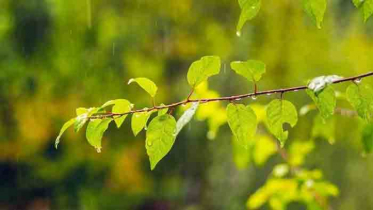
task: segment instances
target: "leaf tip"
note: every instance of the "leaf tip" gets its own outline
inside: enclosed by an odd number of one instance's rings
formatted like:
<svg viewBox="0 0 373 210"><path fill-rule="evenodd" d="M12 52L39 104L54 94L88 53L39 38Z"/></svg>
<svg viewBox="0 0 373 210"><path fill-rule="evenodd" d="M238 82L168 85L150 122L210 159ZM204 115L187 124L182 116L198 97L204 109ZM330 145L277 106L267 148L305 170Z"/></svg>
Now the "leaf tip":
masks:
<svg viewBox="0 0 373 210"><path fill-rule="evenodd" d="M128 81L127 85L128 83L128 85L135 81L136 80L132 78Z"/></svg>

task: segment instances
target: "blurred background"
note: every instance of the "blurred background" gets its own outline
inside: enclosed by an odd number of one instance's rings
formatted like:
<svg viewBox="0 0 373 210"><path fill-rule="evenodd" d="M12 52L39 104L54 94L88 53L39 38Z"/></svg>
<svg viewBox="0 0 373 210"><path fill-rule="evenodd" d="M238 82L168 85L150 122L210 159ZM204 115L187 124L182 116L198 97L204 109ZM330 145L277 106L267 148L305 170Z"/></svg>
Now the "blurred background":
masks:
<svg viewBox="0 0 373 210"><path fill-rule="evenodd" d="M119 130L112 124L104 136L102 153L98 154L86 141L83 129L77 134L70 128L63 136L58 151L54 147L54 141L63 123L75 115L75 108L99 106L110 99L125 98L134 103L136 108L151 106L149 96L136 85L127 86L128 79L136 77L147 77L156 82L159 88L157 103L171 103L185 98L190 91L185 77L190 64L204 55L219 55L222 60L222 72L209 80L209 92L205 84L201 95L213 96L238 94L252 92L252 87L248 82L230 70L229 62L236 60L258 59L267 64L267 71L259 85L260 90L305 84L315 76L332 74L351 76L373 70L373 20L364 23L360 13L350 1L329 0L322 29L318 29L303 11L301 2L286 0L264 2L258 16L244 26L241 37L236 36L235 30L240 12L238 2L231 0L80 0L0 0L0 209L181 209L190 210L213 209L245 209L248 197L264 184L274 165L284 161L279 154L273 154L260 166L246 160L240 165L234 158L231 133L224 119L225 103L214 105L217 112L208 114L209 107L202 110L179 135L170 153L151 172L144 145L145 133L134 137L130 128L130 117ZM340 210L373 209L373 200L370 195L373 188L373 156L362 156L359 120L336 115L334 127L325 127L335 141L332 145L322 137L312 136L313 119L317 113L313 112L300 118L297 126L290 131L289 145L295 139L306 140L314 138L315 148L305 161L305 166L311 169L318 168L324 172L324 178L335 184L340 190L339 196L330 200L331 208ZM285 94L285 98L293 102L298 109L312 102L304 92ZM266 104L277 96L273 95L255 100L245 99L242 103ZM343 94L347 84L341 84L334 87ZM349 104L341 100L338 107L350 108ZM287 209L306 209L296 205ZM362 81L372 83L372 79ZM181 112L176 112L178 118Z"/></svg>

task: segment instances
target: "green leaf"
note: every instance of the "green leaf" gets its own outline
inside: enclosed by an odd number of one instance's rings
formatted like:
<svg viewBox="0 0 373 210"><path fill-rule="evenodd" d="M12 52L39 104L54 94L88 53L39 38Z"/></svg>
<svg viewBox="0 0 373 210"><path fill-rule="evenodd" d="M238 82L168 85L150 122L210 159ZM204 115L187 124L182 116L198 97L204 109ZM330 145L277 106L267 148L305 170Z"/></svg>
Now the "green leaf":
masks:
<svg viewBox="0 0 373 210"><path fill-rule="evenodd" d="M112 109L112 112L115 113L125 113L131 111L132 105L128 100L124 99L115 99L117 100L113 100L112 102L114 105ZM114 119L116 124L118 128L121 126L125 119L126 119L127 115L124 115L120 117L117 117Z"/></svg>
<svg viewBox="0 0 373 210"><path fill-rule="evenodd" d="M289 152L289 159L288 161L290 165L295 166L299 166L303 164L305 159L305 156L311 152L315 147L314 142L312 141L295 141L290 145Z"/></svg>
<svg viewBox="0 0 373 210"><path fill-rule="evenodd" d="M142 112L134 113L132 116L131 124L132 130L135 136L145 127L151 115L154 111L149 111L151 112Z"/></svg>
<svg viewBox="0 0 373 210"><path fill-rule="evenodd" d="M266 71L266 66L263 62L255 60L249 60L245 62L239 61L237 61L231 62L231 68L238 74L244 77L250 81L252 82L256 82L260 80L262 76Z"/></svg>
<svg viewBox="0 0 373 210"><path fill-rule="evenodd" d="M357 112L359 116L369 122L372 120L373 116L373 90L371 86L370 85L362 84L351 84L347 89L346 91L347 99Z"/></svg>
<svg viewBox="0 0 373 210"><path fill-rule="evenodd" d="M151 97L154 97L156 94L158 89L155 83L149 79L147 78L134 78L129 80L128 84L132 84L130 83L135 82L142 88L147 92L149 93Z"/></svg>
<svg viewBox="0 0 373 210"><path fill-rule="evenodd" d="M237 25L237 35L240 35L240 32L242 28L246 21L253 19L258 13L260 9L261 5L261 0L239 0L239 4L241 9L241 12L238 24Z"/></svg>
<svg viewBox="0 0 373 210"><path fill-rule="evenodd" d="M320 92L316 94L312 90L308 89L306 91L308 95L309 95L316 105L320 112L321 116L325 119L327 119L334 114L335 109L336 105L336 98L335 93L333 88L329 86L325 88Z"/></svg>
<svg viewBox="0 0 373 210"><path fill-rule="evenodd" d="M76 115L78 116L89 112L89 109L81 107L79 108L77 108L76 111Z"/></svg>
<svg viewBox="0 0 373 210"><path fill-rule="evenodd" d="M199 102L194 102L190 108L184 112L182 116L178 119L176 126L176 133L175 135L177 136L181 130L193 117L199 105Z"/></svg>
<svg viewBox="0 0 373 210"><path fill-rule="evenodd" d="M364 128L362 134L362 141L365 153L371 153L373 149L373 123L368 123Z"/></svg>
<svg viewBox="0 0 373 210"><path fill-rule="evenodd" d="M323 20L324 16L326 10L327 2L326 0L303 0L303 6L306 12L313 20L319 29L320 27L321 29L321 24Z"/></svg>
<svg viewBox="0 0 373 210"><path fill-rule="evenodd" d="M76 120L74 124L74 128L75 132L78 132L84 125L88 120L88 115L89 114L86 113L82 114L76 117Z"/></svg>
<svg viewBox="0 0 373 210"><path fill-rule="evenodd" d="M355 6L356 7L361 9L364 19L365 23L373 13L373 0L352 0Z"/></svg>
<svg viewBox="0 0 373 210"><path fill-rule="evenodd" d="M106 131L112 119L97 119L89 122L86 131L86 137L88 141L97 151L99 154L101 151L101 143L104 132Z"/></svg>
<svg viewBox="0 0 373 210"><path fill-rule="evenodd" d="M274 136L280 141L281 145L282 146L283 146L288 137L288 131L284 131L282 126L286 123L290 124L291 127L293 127L297 124L298 117L296 109L292 103L288 101L284 100L274 99L276 100L271 101L267 108L266 112L267 116L267 122L269 129Z"/></svg>
<svg viewBox="0 0 373 210"><path fill-rule="evenodd" d="M60 139L64 132L71 126L75 123L76 119L77 118L73 118L71 119L64 124L60 131L58 136L55 141L55 147L57 150L58 146L58 145L60 141Z"/></svg>
<svg viewBox="0 0 373 210"><path fill-rule="evenodd" d="M211 76L218 74L220 72L221 62L219 57L217 56L205 56L200 59L200 60L193 62L188 71L187 78L189 85L193 88L197 87L200 84Z"/></svg>
<svg viewBox="0 0 373 210"><path fill-rule="evenodd" d="M251 106L245 106L241 104L236 104L230 103L227 107L227 115L228 123L232 131L232 132L237 139L240 145L247 149L248 147L252 142L255 134L256 134L257 124L257 118L254 112L250 107Z"/></svg>
<svg viewBox="0 0 373 210"><path fill-rule="evenodd" d="M176 123L175 119L171 115L166 114L159 116L155 117L150 123L147 131L146 142L146 147L147 153L149 157L151 168L152 171L157 164L162 158L166 156L171 149L175 141Z"/></svg>

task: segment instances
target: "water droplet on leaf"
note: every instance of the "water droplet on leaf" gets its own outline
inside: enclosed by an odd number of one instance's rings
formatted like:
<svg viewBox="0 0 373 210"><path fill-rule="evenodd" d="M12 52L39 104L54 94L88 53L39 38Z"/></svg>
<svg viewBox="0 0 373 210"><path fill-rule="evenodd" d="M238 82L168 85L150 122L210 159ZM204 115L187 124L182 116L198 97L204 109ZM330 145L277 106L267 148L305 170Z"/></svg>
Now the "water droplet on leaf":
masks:
<svg viewBox="0 0 373 210"><path fill-rule="evenodd" d="M97 153L101 153L101 148L96 148Z"/></svg>
<svg viewBox="0 0 373 210"><path fill-rule="evenodd" d="M356 79L353 81L357 84L361 83L362 79L360 78Z"/></svg>
<svg viewBox="0 0 373 210"><path fill-rule="evenodd" d="M241 36L241 32L239 31L236 32L237 37L240 37Z"/></svg>

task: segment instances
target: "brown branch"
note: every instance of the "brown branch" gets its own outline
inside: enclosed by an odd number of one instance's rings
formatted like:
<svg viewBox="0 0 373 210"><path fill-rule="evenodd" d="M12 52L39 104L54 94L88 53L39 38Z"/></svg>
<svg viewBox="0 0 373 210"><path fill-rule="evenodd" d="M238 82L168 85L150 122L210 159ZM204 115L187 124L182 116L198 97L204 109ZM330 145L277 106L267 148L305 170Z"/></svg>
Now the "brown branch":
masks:
<svg viewBox="0 0 373 210"><path fill-rule="evenodd" d="M151 107L153 108L147 108L136 110L132 110L128 112L122 113L113 113L97 114L88 118L93 119L97 119L108 118L119 117L130 114L142 112L147 112L155 110L159 110L169 108L174 108L181 105L196 102L202 103L206 103L220 101L233 101L242 99L255 96L254 97L279 93L282 95L287 92L295 92L300 90L304 90L308 88L307 86L298 86L296 87L286 88L270 90L256 92L239 95L229 96L216 98L196 99L190 100L189 97L186 100L166 105L156 106ZM373 76L373 72L370 72L356 76L340 79L333 82L333 84L343 83L343 82L359 80L366 77ZM192 91L190 95L193 93Z"/></svg>

